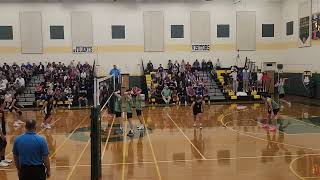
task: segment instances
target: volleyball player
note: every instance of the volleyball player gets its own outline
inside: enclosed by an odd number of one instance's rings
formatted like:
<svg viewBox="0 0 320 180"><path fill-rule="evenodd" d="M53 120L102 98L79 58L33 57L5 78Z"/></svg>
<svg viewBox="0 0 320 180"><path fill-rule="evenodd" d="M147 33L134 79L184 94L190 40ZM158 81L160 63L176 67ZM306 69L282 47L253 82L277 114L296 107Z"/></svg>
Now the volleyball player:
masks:
<svg viewBox="0 0 320 180"><path fill-rule="evenodd" d="M121 131L122 134L123 132L123 121L121 120L122 108L121 103L121 99L122 99L120 90L114 92L115 97L114 108L114 112L116 116L116 121L119 121L119 127Z"/></svg>
<svg viewBox="0 0 320 180"><path fill-rule="evenodd" d="M267 128L271 131L276 131L277 127L277 115L280 109L279 104L272 99L270 95L264 94L262 96L263 101L265 102L268 113L267 120L267 122L261 126L264 128ZM269 124L268 124L271 119L272 121L272 126L269 128Z"/></svg>
<svg viewBox="0 0 320 180"><path fill-rule="evenodd" d="M132 122L131 118L132 120L132 106L133 102L132 97L132 92L130 89L125 92L125 104L127 115L127 119L129 123L129 127L130 129L127 135L131 137L134 136L133 126Z"/></svg>
<svg viewBox="0 0 320 180"><path fill-rule="evenodd" d="M7 145L6 134L6 123L4 111L5 104L3 99L0 99L0 106L1 104L0 111L1 120L0 133L0 167L6 167L10 165L11 162L12 164L12 160L6 160L5 157L5 150Z"/></svg>
<svg viewBox="0 0 320 180"><path fill-rule="evenodd" d="M286 104L290 107L291 107L291 103L283 99L285 96L284 84L287 79L288 78L280 78L279 82L275 85L278 89L279 99L280 102L282 102Z"/></svg>
<svg viewBox="0 0 320 180"><path fill-rule="evenodd" d="M12 124L16 127L18 127L22 124L25 124L23 123L25 122L21 121L22 113L21 109L19 109L23 107L20 105L19 106L18 99L18 93L15 93L12 98L12 102L10 104L8 108L10 112L11 112L15 111L15 115L14 124ZM16 118L17 116L18 113L18 118Z"/></svg>
<svg viewBox="0 0 320 180"><path fill-rule="evenodd" d="M45 115L43 122L41 125L41 128L47 129L51 129L51 124L50 126L51 118L51 114L53 109L54 103L53 105L54 97L52 96L48 96L46 100L43 105L43 108L42 109Z"/></svg>
<svg viewBox="0 0 320 180"><path fill-rule="evenodd" d="M137 129L143 131L145 127L142 119L142 102L141 93L141 89L136 87L134 91L133 92L136 97L135 99L135 103L136 113L138 118L140 122L140 125L137 126Z"/></svg>
<svg viewBox="0 0 320 180"><path fill-rule="evenodd" d="M192 126L196 127L197 125L198 122L199 124L199 128L202 129L201 116L201 115L204 111L204 104L205 104L201 96L197 96L195 101L193 102L191 107L193 111L194 121L194 125Z"/></svg>

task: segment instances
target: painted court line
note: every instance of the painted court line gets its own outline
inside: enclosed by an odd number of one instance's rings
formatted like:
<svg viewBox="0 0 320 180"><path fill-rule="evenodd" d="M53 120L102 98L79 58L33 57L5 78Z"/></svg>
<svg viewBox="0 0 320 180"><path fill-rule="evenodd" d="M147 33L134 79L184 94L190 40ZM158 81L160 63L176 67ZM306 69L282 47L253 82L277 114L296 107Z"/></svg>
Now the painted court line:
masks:
<svg viewBox="0 0 320 180"><path fill-rule="evenodd" d="M50 160L55 154L56 156L56 154L65 144L71 137L80 126L83 122L83 121L87 119L87 117L86 117L81 120L81 121L74 129L68 136L68 137L64 139L63 143L54 151L56 152L53 152L50 156Z"/></svg>
<svg viewBox="0 0 320 180"><path fill-rule="evenodd" d="M109 131L106 141L105 140L105 145L103 150L101 159L103 159L107 148L108 143L111 133L115 119L115 116L113 116L113 118Z"/></svg>
<svg viewBox="0 0 320 180"><path fill-rule="evenodd" d="M179 130L191 145L192 145L202 158L202 159L206 159L204 156L196 147L192 142L185 134L182 130L171 117L168 113L167 115L174 124Z"/></svg>
<svg viewBox="0 0 320 180"><path fill-rule="evenodd" d="M295 162L296 161L299 159L309 156L319 156L320 154L307 154L300 156L296 158L291 161L289 167L291 172L297 177L302 180L307 179L316 178L320 178L318 177L305 177L301 176L293 169L293 165Z"/></svg>
<svg viewBox="0 0 320 180"><path fill-rule="evenodd" d="M222 117L220 119L221 124L228 129L232 131L249 137L260 140L267 142L273 142L279 144L281 144L293 147L305 149L317 151L320 151L320 149L311 148L307 147L301 146L291 144L276 142L278 141L268 140L254 136L247 134L249 133L244 133L240 131L237 131L225 125L227 124L223 122L224 118L232 114L230 113L226 115L222 115Z"/></svg>
<svg viewBox="0 0 320 180"><path fill-rule="evenodd" d="M146 123L143 115L142 114L142 119L145 127L145 131L147 135L147 137L149 141L149 143L151 150L153 158L156 168L159 180L163 180L162 179L160 172L160 171L156 157L153 147L150 136L149 137L148 127Z"/></svg>
<svg viewBox="0 0 320 180"><path fill-rule="evenodd" d="M126 117L126 121L122 124L124 124L123 131L123 151L122 170L121 179L124 180L125 180L125 168L126 152L126 138L127 126L128 120Z"/></svg>
<svg viewBox="0 0 320 180"><path fill-rule="evenodd" d="M53 125L58 121L62 119L62 117L57 118L53 123L50 124ZM41 130L37 132L37 134L41 134L42 132L46 130L47 129L41 129ZM7 158L11 155L12 155L12 152L9 153L4 157Z"/></svg>
<svg viewBox="0 0 320 180"><path fill-rule="evenodd" d="M72 167L72 168L66 179L67 180L69 180L72 176L77 166L81 159L84 154L85 151L89 145L91 141L90 137L89 140L88 140L86 145L83 149L76 162Z"/></svg>

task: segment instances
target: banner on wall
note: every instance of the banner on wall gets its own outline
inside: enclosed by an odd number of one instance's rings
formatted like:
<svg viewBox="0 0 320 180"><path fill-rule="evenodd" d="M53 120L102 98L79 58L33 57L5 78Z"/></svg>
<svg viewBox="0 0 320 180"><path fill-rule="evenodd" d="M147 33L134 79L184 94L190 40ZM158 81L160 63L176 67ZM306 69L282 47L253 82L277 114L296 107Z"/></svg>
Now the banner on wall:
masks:
<svg viewBox="0 0 320 180"><path fill-rule="evenodd" d="M93 53L93 47L91 46L77 46L73 48L73 53Z"/></svg>
<svg viewBox="0 0 320 180"><path fill-rule="evenodd" d="M300 18L299 36L299 38L302 43L302 44L306 45L308 40L310 36L309 32L310 30L310 17L308 16L306 17Z"/></svg>
<svg viewBox="0 0 320 180"><path fill-rule="evenodd" d="M210 47L212 47L208 44L193 44L192 47L192 51L195 52L205 52L210 51Z"/></svg>
<svg viewBox="0 0 320 180"><path fill-rule="evenodd" d="M312 39L315 40L319 40L320 38L320 13L316 13L312 15Z"/></svg>
<svg viewBox="0 0 320 180"><path fill-rule="evenodd" d="M312 36L311 37L312 31L312 25L311 21L312 17L312 2L308 0L306 0L306 1L300 4L299 7L299 35L298 39L299 43L299 47L309 47L311 46L311 42Z"/></svg>

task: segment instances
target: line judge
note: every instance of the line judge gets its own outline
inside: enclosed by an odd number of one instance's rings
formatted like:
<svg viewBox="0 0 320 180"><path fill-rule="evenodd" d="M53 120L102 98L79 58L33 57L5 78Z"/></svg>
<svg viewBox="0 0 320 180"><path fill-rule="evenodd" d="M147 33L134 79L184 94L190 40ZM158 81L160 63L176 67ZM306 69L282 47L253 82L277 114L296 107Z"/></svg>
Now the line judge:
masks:
<svg viewBox="0 0 320 180"><path fill-rule="evenodd" d="M27 120L25 127L26 128L26 132L16 138L13 146L13 150L15 165L18 171L19 180L46 180L47 177L50 177L50 165L49 156L48 145L44 137L40 136L36 134L36 120Z"/></svg>

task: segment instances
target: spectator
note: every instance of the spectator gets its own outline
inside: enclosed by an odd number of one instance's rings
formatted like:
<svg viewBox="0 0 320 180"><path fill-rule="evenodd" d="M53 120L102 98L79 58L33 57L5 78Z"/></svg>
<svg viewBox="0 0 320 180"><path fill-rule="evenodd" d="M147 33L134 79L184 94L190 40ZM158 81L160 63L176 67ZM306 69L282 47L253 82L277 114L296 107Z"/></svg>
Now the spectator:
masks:
<svg viewBox="0 0 320 180"><path fill-rule="evenodd" d="M164 86L166 87L162 90L161 94L162 96L162 98L167 105L170 103L171 97L171 93L172 95L171 91L168 86Z"/></svg>
<svg viewBox="0 0 320 180"><path fill-rule="evenodd" d="M198 60L196 58L196 60L193 64L193 70L200 70L200 64Z"/></svg>
<svg viewBox="0 0 320 180"><path fill-rule="evenodd" d="M236 70L234 70L230 75L232 79L232 84L233 92L236 93L238 92L238 83L237 79L238 75Z"/></svg>
<svg viewBox="0 0 320 180"><path fill-rule="evenodd" d="M8 81L5 77L1 77L0 84L0 91L4 92L7 88Z"/></svg>
<svg viewBox="0 0 320 180"><path fill-rule="evenodd" d="M157 69L158 74L162 75L163 71L164 73L164 67L163 69L162 64L160 64L158 70Z"/></svg>
<svg viewBox="0 0 320 180"><path fill-rule="evenodd" d="M206 59L203 59L201 64L202 70L203 71L207 71L207 64L205 60Z"/></svg>
<svg viewBox="0 0 320 180"><path fill-rule="evenodd" d="M85 71L82 71L80 75L81 79L84 80L87 78L87 75Z"/></svg>
<svg viewBox="0 0 320 180"><path fill-rule="evenodd" d="M148 73L149 73L153 71L154 69L153 65L149 59L149 61L147 65L147 70L146 68L147 72Z"/></svg>
<svg viewBox="0 0 320 180"><path fill-rule="evenodd" d="M221 68L221 64L219 59L218 57L216 64L215 65L216 69L220 69Z"/></svg>
<svg viewBox="0 0 320 180"><path fill-rule="evenodd" d="M213 64L211 60L210 59L207 63L207 67L209 71L212 71L213 69Z"/></svg>
<svg viewBox="0 0 320 180"><path fill-rule="evenodd" d="M249 83L250 73L246 67L243 71L242 75L243 85L243 92L248 92L249 90Z"/></svg>
<svg viewBox="0 0 320 180"><path fill-rule="evenodd" d="M180 72L184 74L186 70L186 64L184 60L182 60L179 70L179 72Z"/></svg>
<svg viewBox="0 0 320 180"><path fill-rule="evenodd" d="M168 73L171 74L172 74L173 64L171 60L169 60L168 63Z"/></svg>
<svg viewBox="0 0 320 180"><path fill-rule="evenodd" d="M115 64L114 66L113 64L113 69L111 70L109 74L112 76L116 77L120 76L120 71Z"/></svg>
<svg viewBox="0 0 320 180"><path fill-rule="evenodd" d="M49 154L47 141L42 137L36 134L36 120L27 120L25 127L26 129L26 133L16 138L13 147L13 153L14 157L15 165L18 171L18 175L20 180L44 180L48 177L50 177L50 161L48 156Z"/></svg>
<svg viewBox="0 0 320 180"><path fill-rule="evenodd" d="M45 67L44 66L41 61L39 65L37 68L37 73L42 74L44 74Z"/></svg>
<svg viewBox="0 0 320 180"><path fill-rule="evenodd" d="M22 75L19 75L15 82L16 83L18 83L20 87L25 87L25 81L23 77L20 76Z"/></svg>
<svg viewBox="0 0 320 180"><path fill-rule="evenodd" d="M87 91L87 89L84 83L85 82L83 82L80 87L79 92L79 99L78 97L79 108L81 107L83 100L85 103L86 107L88 106Z"/></svg>
<svg viewBox="0 0 320 180"><path fill-rule="evenodd" d="M191 72L192 71L192 67L190 63L189 65L189 62L187 62L186 67L186 71Z"/></svg>

